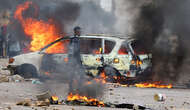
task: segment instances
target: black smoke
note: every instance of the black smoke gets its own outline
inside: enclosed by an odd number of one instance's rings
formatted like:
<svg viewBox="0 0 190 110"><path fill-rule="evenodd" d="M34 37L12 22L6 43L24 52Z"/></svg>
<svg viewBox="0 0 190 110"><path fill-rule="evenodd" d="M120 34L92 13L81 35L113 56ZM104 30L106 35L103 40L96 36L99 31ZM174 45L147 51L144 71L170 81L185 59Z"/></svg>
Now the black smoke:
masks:
<svg viewBox="0 0 190 110"><path fill-rule="evenodd" d="M137 17L135 19L133 25L134 34L133 36L141 42L143 48L147 51L152 53L152 61L153 65L152 70L152 79L154 80L168 82L176 82L181 78L182 74L188 76L187 72L184 72L184 67L188 71L187 63L186 60L190 59L187 57L189 53L190 52L188 48L189 37L189 32L190 26L189 21L190 15L189 13L190 9L188 5L190 4L190 1L186 0L178 1L180 0L173 0L167 1L163 0L147 2L143 1L136 0L131 2L133 4L141 2L144 2L139 9L139 13ZM126 2L129 3L129 1Z"/></svg>

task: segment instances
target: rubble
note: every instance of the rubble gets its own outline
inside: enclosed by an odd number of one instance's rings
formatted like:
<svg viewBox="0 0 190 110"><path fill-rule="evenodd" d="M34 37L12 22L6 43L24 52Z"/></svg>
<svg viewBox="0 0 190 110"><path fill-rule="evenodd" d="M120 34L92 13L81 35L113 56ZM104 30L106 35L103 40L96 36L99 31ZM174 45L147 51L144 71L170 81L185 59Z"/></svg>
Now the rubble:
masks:
<svg viewBox="0 0 190 110"><path fill-rule="evenodd" d="M24 78L19 75L0 75L0 83L5 82L19 82L24 81Z"/></svg>
<svg viewBox="0 0 190 110"><path fill-rule="evenodd" d="M11 76L8 76L9 80L9 82L19 82L24 81L24 78L19 75L15 75Z"/></svg>
<svg viewBox="0 0 190 110"><path fill-rule="evenodd" d="M17 103L16 104L16 105L25 106L31 106L29 107L36 106L36 107L49 106L50 104L50 103L49 99L47 99L43 101L34 101L30 99L26 99L26 100L21 101Z"/></svg>
<svg viewBox="0 0 190 110"><path fill-rule="evenodd" d="M43 100L45 101L37 101L35 102L35 106L40 106L38 107L45 106L49 106L50 104L50 100L48 99Z"/></svg>
<svg viewBox="0 0 190 110"><path fill-rule="evenodd" d="M9 77L5 75L0 75L0 83L5 82L9 82Z"/></svg>
<svg viewBox="0 0 190 110"><path fill-rule="evenodd" d="M17 105L28 106L32 106L32 100L30 99L26 99L22 101L21 101L15 104Z"/></svg>
<svg viewBox="0 0 190 110"><path fill-rule="evenodd" d="M48 99L50 99L52 95L53 94L49 91L47 91L40 94L37 94L36 96L37 100L42 101Z"/></svg>

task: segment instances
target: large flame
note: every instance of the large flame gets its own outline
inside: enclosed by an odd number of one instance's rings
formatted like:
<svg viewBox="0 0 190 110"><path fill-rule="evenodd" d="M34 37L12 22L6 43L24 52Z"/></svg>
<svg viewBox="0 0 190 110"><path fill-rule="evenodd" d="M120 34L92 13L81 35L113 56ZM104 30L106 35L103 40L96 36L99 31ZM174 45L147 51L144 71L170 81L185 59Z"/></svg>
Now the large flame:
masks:
<svg viewBox="0 0 190 110"><path fill-rule="evenodd" d="M136 87L143 88L172 88L172 84L165 85L160 83L161 82L156 82L152 83L145 83L135 84Z"/></svg>
<svg viewBox="0 0 190 110"><path fill-rule="evenodd" d="M67 97L67 101L80 101L88 103L89 105L100 106L104 106L104 102L100 101L96 100L98 99L93 98L89 98L85 96L81 96L78 94L73 95L71 92Z"/></svg>
<svg viewBox="0 0 190 110"><path fill-rule="evenodd" d="M39 50L48 44L54 41L59 38L60 38L60 36L55 24L54 24L52 19L50 19L47 21L40 20L33 18L30 17L26 18L23 17L23 12L27 10L30 6L33 6L32 2L30 1L28 1L24 3L17 6L17 9L14 14L14 18L18 20L21 24L23 28L26 35L31 37L32 42L31 40L30 49L32 51L37 51ZM64 44L60 42L55 45L51 46L51 48L48 48L46 52L49 53L58 53L65 52L66 50L63 45ZM34 6L34 7L36 10L37 11L36 7Z"/></svg>

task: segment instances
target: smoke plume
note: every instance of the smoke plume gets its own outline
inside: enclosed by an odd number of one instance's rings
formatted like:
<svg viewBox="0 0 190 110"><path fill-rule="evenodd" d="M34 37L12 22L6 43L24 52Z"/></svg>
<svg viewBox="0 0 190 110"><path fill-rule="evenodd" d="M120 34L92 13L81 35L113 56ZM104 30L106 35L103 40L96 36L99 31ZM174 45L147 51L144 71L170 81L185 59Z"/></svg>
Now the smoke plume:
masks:
<svg viewBox="0 0 190 110"><path fill-rule="evenodd" d="M138 7L136 7L138 11L138 16L134 17L134 22L130 22L133 28L133 37L140 41L141 43L143 48L147 51L152 53L152 63L153 61L152 76L153 80L159 80L167 82L175 82L179 80L182 75L182 74L188 76L187 72L183 72L185 67L187 71L188 70L187 66L188 64L186 63L189 58L187 56L189 53L188 45L189 39L188 37L190 26L188 22L190 15L188 13L190 9L188 6L190 3L188 0L185 0L181 1L177 0L165 1L166 0L152 1L154 0L147 2L144 0L135 0L131 1L126 1L126 4L130 4L135 7L136 4L142 4ZM126 13L132 13L133 11L128 10L130 11Z"/></svg>

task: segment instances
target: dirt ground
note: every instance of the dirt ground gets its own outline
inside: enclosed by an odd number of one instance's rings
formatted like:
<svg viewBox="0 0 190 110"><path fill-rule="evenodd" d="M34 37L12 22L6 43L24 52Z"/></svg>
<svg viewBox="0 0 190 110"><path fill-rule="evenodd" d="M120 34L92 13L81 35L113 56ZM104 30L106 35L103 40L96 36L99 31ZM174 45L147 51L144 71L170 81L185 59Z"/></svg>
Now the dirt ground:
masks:
<svg viewBox="0 0 190 110"><path fill-rule="evenodd" d="M114 87L111 85L107 85L107 88L103 97L103 101L105 102L120 103L129 103L134 104L143 105L150 108L154 110L190 110L190 90L188 89L166 89L146 88L124 87ZM12 110L33 110L31 109L40 110L121 110L119 109L114 108L94 107L78 106L56 105L52 105L49 107L32 107L16 106L16 103L25 99L36 99L35 95L40 93L43 85L33 84L30 82L16 82L14 83L1 83L0 86L0 110L8 110L8 108ZM56 93L59 97L61 99L65 99L67 95L67 91L68 87L67 84L59 84L61 85L56 85ZM153 97L155 93L161 93L166 95L167 97L166 101L160 102L155 101Z"/></svg>
<svg viewBox="0 0 190 110"><path fill-rule="evenodd" d="M141 105L142 105L152 109L150 110L190 110L190 89L164 89L150 88L146 88L126 87L114 86L114 84L108 84L107 83L105 91L104 89L104 94L101 100L105 102L118 103L125 103ZM62 99L66 99L68 92L68 85L63 83L53 83L53 82L49 84L34 84L30 81L26 81L24 82L6 82L0 83L0 110L124 110L122 109L115 108L95 107L79 106L57 105L52 105L48 107L35 107L17 106L16 103L25 99L29 99L36 100L36 95L42 93L42 91L46 91L50 87L52 91L58 95L60 100ZM157 93L165 94L166 96L167 97L165 101L159 102L154 100L154 95ZM5 60L1 60L0 65L1 70L6 65ZM8 72L0 70L1 74L8 74Z"/></svg>

